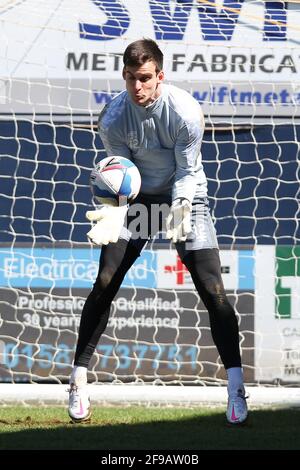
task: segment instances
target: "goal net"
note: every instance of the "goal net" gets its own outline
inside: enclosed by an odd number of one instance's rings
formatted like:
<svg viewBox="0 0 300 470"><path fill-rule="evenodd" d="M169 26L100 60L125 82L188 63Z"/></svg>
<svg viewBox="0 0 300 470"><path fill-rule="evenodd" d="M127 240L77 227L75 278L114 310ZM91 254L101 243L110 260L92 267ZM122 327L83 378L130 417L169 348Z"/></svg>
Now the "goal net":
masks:
<svg viewBox="0 0 300 470"><path fill-rule="evenodd" d="M211 210L217 229L225 288L238 316L245 379L248 384L273 383L300 384L300 315L299 178L300 4L296 2L169 0L50 0L0 0L0 292L0 382L66 382L71 371L81 311L96 275L100 250L87 242L86 232L90 229L84 213L93 206L88 180L91 169L105 154L95 125L100 109L125 87L122 78L122 53L129 43L142 37L151 37L158 42L165 55L166 81L187 90L202 104L206 121L202 152ZM92 359L88 380L95 382L178 384L225 384L226 375L211 336L207 313L195 290L190 277L171 245L152 240L127 275L114 301L108 326Z"/></svg>

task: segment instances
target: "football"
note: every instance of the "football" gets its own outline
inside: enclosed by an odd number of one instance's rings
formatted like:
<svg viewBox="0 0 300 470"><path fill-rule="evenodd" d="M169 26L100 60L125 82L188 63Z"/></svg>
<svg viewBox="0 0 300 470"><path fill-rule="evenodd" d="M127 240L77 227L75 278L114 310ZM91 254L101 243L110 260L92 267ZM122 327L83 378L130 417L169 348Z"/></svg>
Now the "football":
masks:
<svg viewBox="0 0 300 470"><path fill-rule="evenodd" d="M131 202L139 193L141 185L141 177L138 169L134 163L128 159L120 156L112 156L105 158L98 163L92 171L90 177L90 182L91 190L97 204L98 203L112 205L116 206L125 204Z"/></svg>

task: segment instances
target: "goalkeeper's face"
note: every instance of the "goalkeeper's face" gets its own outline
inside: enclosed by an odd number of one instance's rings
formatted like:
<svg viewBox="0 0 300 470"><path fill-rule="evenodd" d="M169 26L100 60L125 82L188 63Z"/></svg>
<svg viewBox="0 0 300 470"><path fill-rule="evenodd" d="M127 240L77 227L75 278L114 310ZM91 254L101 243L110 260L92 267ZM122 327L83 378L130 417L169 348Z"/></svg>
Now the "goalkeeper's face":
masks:
<svg viewBox="0 0 300 470"><path fill-rule="evenodd" d="M151 61L147 61L143 65L135 67L129 66L125 66L123 72L123 77L126 82L126 87L130 96L135 103L141 106L147 106L156 100L161 95L161 84L164 78L164 74L163 71L157 72L155 63Z"/></svg>

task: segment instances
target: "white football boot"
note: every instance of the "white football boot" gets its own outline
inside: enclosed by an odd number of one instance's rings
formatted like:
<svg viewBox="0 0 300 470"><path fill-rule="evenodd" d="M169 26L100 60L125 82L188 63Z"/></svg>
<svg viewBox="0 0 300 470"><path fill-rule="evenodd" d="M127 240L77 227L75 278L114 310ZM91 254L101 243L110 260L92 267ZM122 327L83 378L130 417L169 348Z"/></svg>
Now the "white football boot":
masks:
<svg viewBox="0 0 300 470"><path fill-rule="evenodd" d="M69 389L69 401L68 412L70 417L72 421L76 423L85 422L89 420L91 416L90 398L86 390L86 387L79 387L72 383Z"/></svg>
<svg viewBox="0 0 300 470"><path fill-rule="evenodd" d="M248 414L247 404L246 399L248 398L245 394L245 389L239 389L234 393L230 393L228 397L228 402L226 415L227 419L230 424L241 424L245 422L247 418Z"/></svg>
<svg viewBox="0 0 300 470"><path fill-rule="evenodd" d="M90 398L87 391L87 368L78 366L74 366L70 379L69 397L69 401L68 412L70 417L72 421L76 423L85 422L89 420L91 416Z"/></svg>

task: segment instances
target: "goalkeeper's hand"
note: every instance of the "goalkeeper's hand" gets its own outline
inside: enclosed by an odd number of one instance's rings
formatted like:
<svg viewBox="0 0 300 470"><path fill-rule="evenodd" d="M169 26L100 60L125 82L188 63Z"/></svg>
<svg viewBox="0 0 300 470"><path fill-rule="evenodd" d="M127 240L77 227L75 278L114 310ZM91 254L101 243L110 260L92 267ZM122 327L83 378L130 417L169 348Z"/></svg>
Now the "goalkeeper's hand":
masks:
<svg viewBox="0 0 300 470"><path fill-rule="evenodd" d="M91 230L87 233L87 237L95 244L100 245L106 245L111 242L115 243L118 241L124 222L125 217L128 209L127 205L117 207L113 206L104 205L99 209L91 211L86 211L86 218L90 221L96 223Z"/></svg>
<svg viewBox="0 0 300 470"><path fill-rule="evenodd" d="M166 238L171 239L174 243L186 240L188 234L192 231L191 222L191 212L192 206L190 202L186 199L176 199L173 203L170 209L170 213L166 220Z"/></svg>

